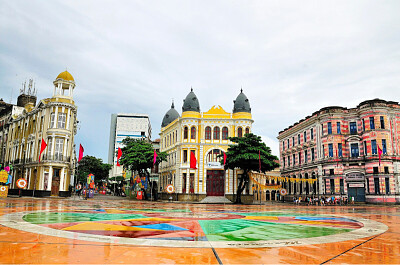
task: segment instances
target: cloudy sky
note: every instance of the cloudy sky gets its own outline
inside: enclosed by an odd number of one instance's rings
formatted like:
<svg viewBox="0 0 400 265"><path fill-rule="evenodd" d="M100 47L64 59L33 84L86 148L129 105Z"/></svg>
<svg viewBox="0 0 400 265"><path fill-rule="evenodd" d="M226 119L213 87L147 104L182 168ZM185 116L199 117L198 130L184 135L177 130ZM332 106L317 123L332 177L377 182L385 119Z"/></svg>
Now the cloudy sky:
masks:
<svg viewBox="0 0 400 265"><path fill-rule="evenodd" d="M253 132L261 136L278 156L278 132L322 107L333 105L354 107L363 100L377 98L400 101L400 1L234 1L196 0L178 1L100 1L80 1L0 0L0 98L15 103L22 82L30 78L35 79L39 99L52 96L53 79L67 68L77 83L74 96L77 105L80 126L75 143L85 146L85 154L97 156L107 162L111 113L146 113L150 115L153 130L152 139L158 138L162 118L174 99L176 108L180 111L184 99L192 86L200 102L201 111L206 111L214 105L220 105L231 113L234 100L242 87L250 102L254 119Z"/></svg>

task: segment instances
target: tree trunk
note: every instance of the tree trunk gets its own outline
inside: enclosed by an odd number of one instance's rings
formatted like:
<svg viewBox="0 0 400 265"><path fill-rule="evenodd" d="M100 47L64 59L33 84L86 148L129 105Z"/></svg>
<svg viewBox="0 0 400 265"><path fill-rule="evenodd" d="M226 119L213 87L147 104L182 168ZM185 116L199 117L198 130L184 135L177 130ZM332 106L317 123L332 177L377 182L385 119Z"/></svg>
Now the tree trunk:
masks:
<svg viewBox="0 0 400 265"><path fill-rule="evenodd" d="M241 204L242 203L241 200L241 195L245 187L246 183L245 179L249 176L247 176L247 171L244 171L244 172L241 178L240 179L240 180L239 184L237 188L236 199L235 203L237 204Z"/></svg>

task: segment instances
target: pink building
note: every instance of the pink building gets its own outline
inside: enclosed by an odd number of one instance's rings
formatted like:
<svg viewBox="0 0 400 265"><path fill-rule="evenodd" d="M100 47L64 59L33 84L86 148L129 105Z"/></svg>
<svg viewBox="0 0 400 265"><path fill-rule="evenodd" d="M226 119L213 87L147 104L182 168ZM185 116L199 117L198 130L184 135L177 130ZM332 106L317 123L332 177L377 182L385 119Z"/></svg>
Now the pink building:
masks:
<svg viewBox="0 0 400 265"><path fill-rule="evenodd" d="M280 169L282 177L296 178L297 181L288 181L284 184L290 196L310 196L314 195L332 196L346 195L350 197L354 197L356 201L375 203L381 202L400 203L399 183L400 179L400 106L397 102L375 99L362 102L356 108L332 107L325 107L280 132L278 137L280 144ZM312 184L308 183L305 179L318 179ZM380 149L382 152L380 162L379 157Z"/></svg>

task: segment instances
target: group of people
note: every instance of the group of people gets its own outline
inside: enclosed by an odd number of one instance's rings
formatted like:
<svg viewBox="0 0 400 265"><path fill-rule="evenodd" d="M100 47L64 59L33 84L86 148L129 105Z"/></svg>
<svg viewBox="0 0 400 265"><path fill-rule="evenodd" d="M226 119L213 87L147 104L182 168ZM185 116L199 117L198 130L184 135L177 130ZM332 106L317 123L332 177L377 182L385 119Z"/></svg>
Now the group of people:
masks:
<svg viewBox="0 0 400 265"><path fill-rule="evenodd" d="M350 196L351 197L345 196L304 196L306 197L298 196L294 196L293 198L293 202L297 205L301 204L314 205L319 205L323 206L328 205L341 205L354 204L355 198Z"/></svg>

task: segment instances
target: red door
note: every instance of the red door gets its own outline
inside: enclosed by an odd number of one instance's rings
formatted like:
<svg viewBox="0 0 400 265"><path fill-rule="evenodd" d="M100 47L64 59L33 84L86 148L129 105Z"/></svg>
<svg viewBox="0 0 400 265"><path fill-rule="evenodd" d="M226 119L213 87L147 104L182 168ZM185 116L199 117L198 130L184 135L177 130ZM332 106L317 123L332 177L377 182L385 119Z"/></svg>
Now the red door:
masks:
<svg viewBox="0 0 400 265"><path fill-rule="evenodd" d="M207 196L224 196L224 189L225 185L224 184L225 176L225 172L222 170L207 170L207 174L206 187Z"/></svg>

